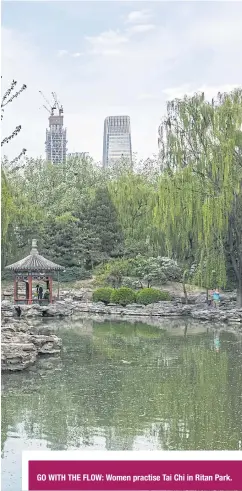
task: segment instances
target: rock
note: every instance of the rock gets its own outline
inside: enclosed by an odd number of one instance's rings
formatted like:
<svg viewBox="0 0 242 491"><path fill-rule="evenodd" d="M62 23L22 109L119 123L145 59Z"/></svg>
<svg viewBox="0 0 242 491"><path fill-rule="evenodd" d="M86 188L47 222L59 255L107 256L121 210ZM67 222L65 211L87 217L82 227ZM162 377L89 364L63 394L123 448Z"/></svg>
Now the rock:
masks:
<svg viewBox="0 0 242 491"><path fill-rule="evenodd" d="M10 333L16 332L16 328L14 324L12 324L6 323L8 324L4 324L1 328L1 334L3 334L3 332Z"/></svg>
<svg viewBox="0 0 242 491"><path fill-rule="evenodd" d="M12 302L8 300L3 300L1 303L1 307L2 317L6 319L7 318L11 318L14 316L15 310L14 306Z"/></svg>
<svg viewBox="0 0 242 491"><path fill-rule="evenodd" d="M58 301L54 303L56 304L50 304L47 306L39 307L41 308L42 316L45 317L62 317L71 316L73 312L74 308L74 306L71 301L67 302L68 301Z"/></svg>
<svg viewBox="0 0 242 491"><path fill-rule="evenodd" d="M62 342L60 338L52 334L39 334L37 329L33 329L28 323L22 320L16 320L2 326L1 335L2 342L1 343L2 350L1 348L2 371L16 371L25 369L31 366L36 360L38 354L55 354L60 353Z"/></svg>
<svg viewBox="0 0 242 491"><path fill-rule="evenodd" d="M21 313L20 317L23 318L28 318L40 316L41 318L42 314L41 307L39 304L33 304L31 305L20 305Z"/></svg>
<svg viewBox="0 0 242 491"><path fill-rule="evenodd" d="M39 335L31 335L31 340L35 346L38 352L38 353L45 354L55 354L60 352L62 345L62 340L56 336L54 335L43 335L37 334Z"/></svg>
<svg viewBox="0 0 242 491"><path fill-rule="evenodd" d="M1 310L4 311L9 310L13 310L14 308L13 303L12 303L8 300L2 300L1 305Z"/></svg>
<svg viewBox="0 0 242 491"><path fill-rule="evenodd" d="M72 298L73 301L82 301L83 299L83 295L84 297L83 293L77 293L73 295Z"/></svg>
<svg viewBox="0 0 242 491"><path fill-rule="evenodd" d="M197 310L191 311L191 317L195 319L198 319L204 321L216 321L223 322L242 323L242 309L223 310L218 308L219 309L210 308L212 309Z"/></svg>
<svg viewBox="0 0 242 491"><path fill-rule="evenodd" d="M203 305L207 304L207 295L206 293L202 293L195 296L195 305L199 305L198 304L205 306Z"/></svg>
<svg viewBox="0 0 242 491"><path fill-rule="evenodd" d="M17 371L25 369L32 365L36 361L37 355L37 350L34 344L30 341L29 336L23 334L17 335L10 332L8 333L5 332L2 336L1 351L1 367L2 371Z"/></svg>

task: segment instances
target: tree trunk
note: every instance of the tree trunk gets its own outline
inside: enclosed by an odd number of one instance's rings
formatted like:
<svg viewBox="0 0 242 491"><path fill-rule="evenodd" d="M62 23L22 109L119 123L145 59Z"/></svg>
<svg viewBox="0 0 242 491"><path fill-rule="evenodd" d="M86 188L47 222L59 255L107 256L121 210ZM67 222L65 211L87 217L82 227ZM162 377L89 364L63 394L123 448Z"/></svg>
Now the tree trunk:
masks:
<svg viewBox="0 0 242 491"><path fill-rule="evenodd" d="M206 302L208 305L209 301L209 290L210 289L206 288Z"/></svg>
<svg viewBox="0 0 242 491"><path fill-rule="evenodd" d="M186 287L185 281L186 279L187 271L185 271L183 275L183 280L182 284L183 286L183 290L185 301L186 306L188 303L188 297Z"/></svg>
<svg viewBox="0 0 242 491"><path fill-rule="evenodd" d="M241 242L239 249L238 260L237 265L238 263L238 273L237 277L238 281L237 290L237 304L238 308L242 308L242 244ZM242 237L241 235L241 239L242 241Z"/></svg>
<svg viewBox="0 0 242 491"><path fill-rule="evenodd" d="M239 280L238 284L237 293L237 304L238 308L242 308L242 276Z"/></svg>

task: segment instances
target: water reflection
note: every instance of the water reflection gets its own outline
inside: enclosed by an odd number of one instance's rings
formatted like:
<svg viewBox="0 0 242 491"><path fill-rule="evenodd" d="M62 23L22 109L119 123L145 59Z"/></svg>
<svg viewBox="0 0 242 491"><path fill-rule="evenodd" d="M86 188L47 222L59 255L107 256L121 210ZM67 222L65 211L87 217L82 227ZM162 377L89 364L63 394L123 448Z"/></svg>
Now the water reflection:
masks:
<svg viewBox="0 0 242 491"><path fill-rule="evenodd" d="M208 330L203 327L194 332L187 324L179 324L171 330L163 329L138 323L133 324L106 322L102 324L89 322L84 332L79 324L60 327L58 334L62 337L64 349L61 358L41 358L38 364L29 371L3 376L2 417L3 491L21 491L20 478L21 454L22 449L49 449L53 450L102 448L107 450L204 449L210 450L239 449L242 438L242 346L240 337L228 332Z"/></svg>

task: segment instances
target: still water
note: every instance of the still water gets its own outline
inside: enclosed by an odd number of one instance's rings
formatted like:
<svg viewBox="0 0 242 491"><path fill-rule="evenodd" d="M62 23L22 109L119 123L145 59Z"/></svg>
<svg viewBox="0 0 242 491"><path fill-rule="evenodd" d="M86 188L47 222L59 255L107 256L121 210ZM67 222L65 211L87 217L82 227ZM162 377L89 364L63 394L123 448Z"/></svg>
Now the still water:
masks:
<svg viewBox="0 0 242 491"><path fill-rule="evenodd" d="M55 333L63 339L63 350L60 357L44 357L29 371L2 375L2 491L21 491L21 450L105 449L110 450L176 450L205 449L210 450L241 449L242 431L242 344L241 335L198 325L185 325L184 321L165 328L159 328L140 323L112 322L97 323L86 319L78 324L60 325Z"/></svg>

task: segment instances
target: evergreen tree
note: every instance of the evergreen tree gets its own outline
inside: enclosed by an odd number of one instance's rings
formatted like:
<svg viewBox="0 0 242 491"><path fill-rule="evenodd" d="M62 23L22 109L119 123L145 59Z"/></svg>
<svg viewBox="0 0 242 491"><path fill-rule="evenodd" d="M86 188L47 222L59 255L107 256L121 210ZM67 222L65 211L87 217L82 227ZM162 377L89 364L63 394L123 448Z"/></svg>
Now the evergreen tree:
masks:
<svg viewBox="0 0 242 491"><path fill-rule="evenodd" d="M86 209L82 213L84 229L88 231L90 237L95 237L100 240L99 261L107 260L111 257L118 257L123 254L124 240L122 230L118 220L117 212L111 199L107 186L103 187L98 187L95 193L93 200L87 205Z"/></svg>
<svg viewBox="0 0 242 491"><path fill-rule="evenodd" d="M46 224L43 232L41 236L40 250L42 255L53 261L58 263L65 267L66 273L62 274L62 279L66 280L75 279L81 279L86 277L85 268L85 257L83 257L83 247L82 238L80 232L79 223L78 219L67 213L66 214L49 220Z"/></svg>

